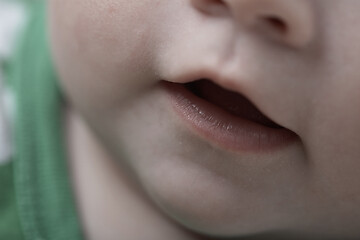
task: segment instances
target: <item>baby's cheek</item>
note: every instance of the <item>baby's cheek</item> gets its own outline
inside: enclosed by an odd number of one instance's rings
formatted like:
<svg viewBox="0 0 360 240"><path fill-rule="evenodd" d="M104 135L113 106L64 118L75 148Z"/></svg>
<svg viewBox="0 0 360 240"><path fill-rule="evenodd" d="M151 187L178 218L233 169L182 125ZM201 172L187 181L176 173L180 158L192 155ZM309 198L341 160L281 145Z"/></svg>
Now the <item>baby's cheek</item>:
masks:
<svg viewBox="0 0 360 240"><path fill-rule="evenodd" d="M309 129L305 147L309 158L309 166L313 175L313 181L323 196L327 196L328 202L333 204L342 203L348 203L337 209L343 213L351 210L354 206L360 204L360 100L360 83L355 76L346 76L349 78L341 79L327 79L326 85L323 86L322 91L318 91L318 96L314 102L313 111L311 116L309 116L309 121L312 125ZM357 214L360 214L360 210Z"/></svg>
<svg viewBox="0 0 360 240"><path fill-rule="evenodd" d="M156 78L152 66L151 55L153 50L151 29L147 25L152 19L144 19L148 14L141 14L146 8L146 4L134 3L126 3L122 1L100 1L78 1L74 2L69 0L61 1L54 0L50 6L51 30L54 53L63 84L71 98L83 107L93 108L98 107L104 109L115 106L121 101L153 83Z"/></svg>

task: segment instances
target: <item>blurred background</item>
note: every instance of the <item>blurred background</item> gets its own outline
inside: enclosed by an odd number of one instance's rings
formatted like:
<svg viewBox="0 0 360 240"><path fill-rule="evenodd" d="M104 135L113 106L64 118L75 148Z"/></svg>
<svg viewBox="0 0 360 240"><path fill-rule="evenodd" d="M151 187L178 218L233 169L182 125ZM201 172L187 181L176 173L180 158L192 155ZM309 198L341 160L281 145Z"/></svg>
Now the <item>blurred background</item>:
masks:
<svg viewBox="0 0 360 240"><path fill-rule="evenodd" d="M27 18L24 3L19 0L0 0L0 164L3 164L10 159L11 152L10 126L9 127L11 120L6 118L13 115L8 113L12 111L12 102L10 94L4 86L4 77L7 66L11 59L17 44L18 37L25 24Z"/></svg>

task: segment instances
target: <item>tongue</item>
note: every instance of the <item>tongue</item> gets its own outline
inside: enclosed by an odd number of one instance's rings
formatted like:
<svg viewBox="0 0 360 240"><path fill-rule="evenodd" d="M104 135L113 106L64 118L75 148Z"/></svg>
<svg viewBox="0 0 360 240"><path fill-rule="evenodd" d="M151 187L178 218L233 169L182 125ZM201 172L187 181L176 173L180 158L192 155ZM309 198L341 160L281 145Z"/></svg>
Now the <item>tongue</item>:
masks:
<svg viewBox="0 0 360 240"><path fill-rule="evenodd" d="M188 85L189 90L190 90L195 94L200 97L225 110L232 114L258 123L272 128L283 128L272 121L264 115L247 99L243 96L237 93L226 90L222 88L208 80L198 80L200 81L193 82Z"/></svg>

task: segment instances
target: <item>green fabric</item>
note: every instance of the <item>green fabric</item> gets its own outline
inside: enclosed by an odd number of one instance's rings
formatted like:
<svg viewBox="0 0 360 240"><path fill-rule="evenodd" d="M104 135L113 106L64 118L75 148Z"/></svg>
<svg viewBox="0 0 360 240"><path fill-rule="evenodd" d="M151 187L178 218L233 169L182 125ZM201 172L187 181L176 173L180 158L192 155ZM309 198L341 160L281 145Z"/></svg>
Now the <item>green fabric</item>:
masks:
<svg viewBox="0 0 360 240"><path fill-rule="evenodd" d="M22 240L23 238L20 226L15 200L14 186L13 179L13 166L12 161L4 165L0 165L0 193L1 191L0 198L0 239L18 240Z"/></svg>
<svg viewBox="0 0 360 240"><path fill-rule="evenodd" d="M26 240L73 240L82 239L80 228L69 180L68 172L66 163L62 132L62 118L61 113L62 107L61 94L58 87L48 48L46 34L45 3L41 1L29 1L30 15L30 23L26 29L21 43L10 69L10 83L15 93L16 112L15 117L15 149L14 172L15 190L20 221L23 231Z"/></svg>

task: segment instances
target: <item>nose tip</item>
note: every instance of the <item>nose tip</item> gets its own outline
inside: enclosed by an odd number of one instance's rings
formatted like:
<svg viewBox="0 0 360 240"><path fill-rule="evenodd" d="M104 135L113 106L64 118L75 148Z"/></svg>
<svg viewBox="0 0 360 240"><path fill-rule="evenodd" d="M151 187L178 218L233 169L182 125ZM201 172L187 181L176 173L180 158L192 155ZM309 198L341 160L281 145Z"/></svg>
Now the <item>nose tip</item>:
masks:
<svg viewBox="0 0 360 240"><path fill-rule="evenodd" d="M260 31L261 35L292 46L297 47L305 46L306 45L313 40L315 34L314 30L315 26L314 19L313 8L308 0L191 0L194 6L201 12L213 17L226 16L230 16L234 24L250 29Z"/></svg>

